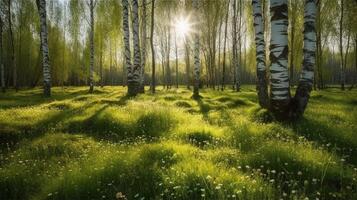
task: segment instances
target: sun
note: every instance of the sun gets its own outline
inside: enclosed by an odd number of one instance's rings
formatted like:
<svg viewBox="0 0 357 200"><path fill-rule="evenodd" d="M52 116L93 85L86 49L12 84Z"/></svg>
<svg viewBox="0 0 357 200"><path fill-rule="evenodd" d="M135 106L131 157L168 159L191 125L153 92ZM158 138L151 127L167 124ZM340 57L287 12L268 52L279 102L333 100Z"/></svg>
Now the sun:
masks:
<svg viewBox="0 0 357 200"><path fill-rule="evenodd" d="M174 25L176 30L176 33L181 37L185 37L191 30L191 26L189 22L189 19L187 18L185 18L181 16L177 18Z"/></svg>

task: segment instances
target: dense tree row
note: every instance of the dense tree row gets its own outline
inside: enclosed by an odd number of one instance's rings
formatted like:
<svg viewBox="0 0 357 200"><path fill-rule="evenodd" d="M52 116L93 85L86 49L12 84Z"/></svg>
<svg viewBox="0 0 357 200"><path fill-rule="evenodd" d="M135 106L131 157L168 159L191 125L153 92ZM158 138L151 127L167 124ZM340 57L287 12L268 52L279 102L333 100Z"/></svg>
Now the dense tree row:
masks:
<svg viewBox="0 0 357 200"><path fill-rule="evenodd" d="M1 38L0 42L1 52L1 85L3 92L8 88L33 87L39 85L43 82L45 95L49 96L51 86L81 85L89 85L91 93L95 86L116 85L128 85L128 94L133 95L144 91L144 85L149 85L154 93L156 84L160 84L169 89L173 86L184 84L189 88L193 86L194 96L199 97L198 89L205 86L223 90L229 85L238 92L241 84L258 83L258 95L261 106L275 108L281 111L281 107L286 107L285 112L301 113L306 104L311 88L322 89L328 85L339 84L343 90L349 84L351 89L356 81L357 73L356 61L357 57L357 27L354 19L357 13L356 1L350 0L328 1L270 0L254 0L250 1L236 0L213 1L209 0L179 0L175 1L155 0L6 0L1 0ZM296 97L291 97L290 88L297 85Z"/></svg>

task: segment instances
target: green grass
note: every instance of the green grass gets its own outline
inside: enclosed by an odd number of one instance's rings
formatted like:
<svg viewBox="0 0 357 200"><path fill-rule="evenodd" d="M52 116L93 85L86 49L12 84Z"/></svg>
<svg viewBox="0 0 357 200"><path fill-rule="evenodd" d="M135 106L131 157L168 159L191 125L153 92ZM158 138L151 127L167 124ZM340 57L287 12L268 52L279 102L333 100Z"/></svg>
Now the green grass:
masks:
<svg viewBox="0 0 357 200"><path fill-rule="evenodd" d="M245 86L239 94L230 90L222 92L206 89L201 92L202 99L197 100L191 99L191 91L185 89L159 90L155 95L145 94L132 98L125 97L126 87L113 87L97 88L93 94L87 94L87 87L54 88L52 98L43 98L40 89L22 90L16 93L12 91L0 95L0 199L118 199L124 195L128 199L341 199L357 199L357 92L328 89L324 91L314 91L304 117L296 122L276 122L271 114L258 106L256 94L253 86Z"/></svg>

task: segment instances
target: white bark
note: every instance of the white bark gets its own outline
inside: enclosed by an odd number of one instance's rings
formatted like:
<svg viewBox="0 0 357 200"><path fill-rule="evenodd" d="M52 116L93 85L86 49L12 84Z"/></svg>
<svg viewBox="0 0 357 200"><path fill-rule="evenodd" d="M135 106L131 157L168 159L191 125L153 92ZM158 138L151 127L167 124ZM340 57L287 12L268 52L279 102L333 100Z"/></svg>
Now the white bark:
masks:
<svg viewBox="0 0 357 200"><path fill-rule="evenodd" d="M304 27L305 27L304 34L304 58L302 70L300 80L300 84L304 84L311 89L314 79L315 54L316 48L316 32L315 28L316 10L316 5L315 0L306 0L305 2Z"/></svg>
<svg viewBox="0 0 357 200"><path fill-rule="evenodd" d="M256 53L256 61L257 79L258 77L257 86L258 96L259 100L259 104L263 107L267 108L268 106L268 98L267 85L266 74L265 53L264 28L263 16L262 11L262 4L261 0L253 0L252 3L253 8L254 24L255 35Z"/></svg>
<svg viewBox="0 0 357 200"><path fill-rule="evenodd" d="M136 95L139 91L141 76L141 55L140 48L139 29L139 25L138 6L138 0L133 0L132 3L132 11L133 37L134 57L133 65L132 70L132 82L130 88L132 85L133 89L133 95Z"/></svg>
<svg viewBox="0 0 357 200"><path fill-rule="evenodd" d="M0 73L1 85L2 91L5 92L5 77L3 61L3 42L2 38L3 30L3 22L2 15L2 11L1 9L0 11L0 69L1 67L0 71L1 75ZM4 2L0 2L1 7L2 5L2 3ZM0 9L4 8L2 7L0 8Z"/></svg>
<svg viewBox="0 0 357 200"><path fill-rule="evenodd" d="M196 30L197 30L194 35L194 94L192 94L196 97L200 96L199 95L199 91L200 73L200 43L199 36L197 28ZM193 5L196 15L196 20L198 17L198 0L193 0Z"/></svg>
<svg viewBox="0 0 357 200"><path fill-rule="evenodd" d="M256 49L257 67L257 71L266 71L265 58L265 51L264 32L264 28L261 3L262 4L261 0L254 0L252 1L253 9L254 23L255 37Z"/></svg>
<svg viewBox="0 0 357 200"><path fill-rule="evenodd" d="M237 46L237 3L236 1L238 0L233 0L233 11L232 28L233 29L232 36L232 57L232 63L234 70L234 88L235 86L237 90L239 86L238 81L238 63Z"/></svg>
<svg viewBox="0 0 357 200"><path fill-rule="evenodd" d="M295 111L294 115L298 117L302 116L306 108L312 87L314 79L314 70L316 53L316 31L315 27L316 13L316 0L305 0L304 23L304 46L303 53L304 51L303 57L304 55L302 70L300 78L299 83L295 96Z"/></svg>
<svg viewBox="0 0 357 200"><path fill-rule="evenodd" d="M141 78L140 83L142 92L144 92L144 83L145 73L146 55L146 50L147 34L146 27L147 29L146 20L147 15L146 10L146 4L147 4L146 0L142 0L142 30L141 35L142 33L141 44L142 55L141 60L142 64L141 65Z"/></svg>
<svg viewBox="0 0 357 200"><path fill-rule="evenodd" d="M42 57L44 86L44 95L46 96L50 96L51 94L51 84L50 63L49 55L48 40L48 36L46 18L46 0L36 0L39 13L40 23L40 33L41 45Z"/></svg>
<svg viewBox="0 0 357 200"><path fill-rule="evenodd" d="M90 88L90 92L93 92L94 86L94 4L93 0L90 0L90 71L89 80Z"/></svg>
<svg viewBox="0 0 357 200"><path fill-rule="evenodd" d="M131 59L130 42L130 38L129 19L129 8L128 0L122 0L123 12L123 32L125 52L124 52L126 68L127 70L127 80L128 82L132 82L132 69Z"/></svg>
<svg viewBox="0 0 357 200"><path fill-rule="evenodd" d="M288 26L288 15L287 0L271 0L270 10L271 14L271 38L270 55L271 65L270 69L271 77L271 100L283 101L288 102L290 98L289 82L288 69L288 36L287 32Z"/></svg>

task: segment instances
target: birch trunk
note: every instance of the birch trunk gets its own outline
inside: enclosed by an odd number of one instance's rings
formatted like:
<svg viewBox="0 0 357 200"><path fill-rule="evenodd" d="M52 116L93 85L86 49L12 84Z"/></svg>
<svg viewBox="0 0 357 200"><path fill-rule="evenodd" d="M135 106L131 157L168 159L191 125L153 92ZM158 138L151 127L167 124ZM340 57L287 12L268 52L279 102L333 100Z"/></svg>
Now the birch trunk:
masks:
<svg viewBox="0 0 357 200"><path fill-rule="evenodd" d="M218 74L216 71L215 78L216 76L215 83L216 85L217 83L217 87L218 91L220 89L219 82L219 74L221 63L221 42L222 28L223 20L220 19L219 27L218 32L219 30L218 43L218 62L217 60Z"/></svg>
<svg viewBox="0 0 357 200"><path fill-rule="evenodd" d="M175 58L176 70L176 87L177 89L179 84L178 81L178 52L177 41L176 32L175 34L175 56L176 60Z"/></svg>
<svg viewBox="0 0 357 200"><path fill-rule="evenodd" d="M155 0L152 0L151 5L151 29L150 42L151 46L152 60L152 69L151 86L151 92L154 93L155 93L155 83L156 85L155 78L155 52L153 39L154 35L154 28L155 20L154 16L155 4Z"/></svg>
<svg viewBox="0 0 357 200"><path fill-rule="evenodd" d="M140 93L144 93L145 79L145 73L146 55L146 40L147 36L146 27L146 4L147 4L146 0L142 0L142 27L141 32L142 36L141 41L141 47L142 53L141 62L141 70L140 89Z"/></svg>
<svg viewBox="0 0 357 200"><path fill-rule="evenodd" d="M89 92L92 93L94 88L94 4L93 0L90 0L90 36L90 66L89 83L90 87Z"/></svg>
<svg viewBox="0 0 357 200"><path fill-rule="evenodd" d="M339 40L340 52L340 77L341 89L344 90L345 88L345 74L344 67L343 50L343 26L344 8L344 0L341 0L341 14L339 28L339 36L340 42Z"/></svg>
<svg viewBox="0 0 357 200"><path fill-rule="evenodd" d="M297 2L296 4L295 0L290 0L290 4L292 8L291 18L291 22L290 27L291 25L291 32L290 30L291 35L290 44L290 56L289 60L290 64L289 68L290 72L290 83L292 87L294 83L294 56L295 52L296 52L294 48L295 44L295 36L296 18L297 18L296 13L298 11L294 10L298 8L296 8Z"/></svg>
<svg viewBox="0 0 357 200"><path fill-rule="evenodd" d="M321 34L322 36L321 29L322 25L321 20L321 3L319 3L317 4L316 17L316 67L315 72L316 70L317 77L315 77L315 82L316 80L318 89L323 89L324 86L323 81L321 65L322 63L322 59Z"/></svg>
<svg viewBox="0 0 357 200"><path fill-rule="evenodd" d="M268 108L269 102L266 73L265 52L264 31L264 27L262 11L262 1L260 0L253 0L252 3L253 8L254 24L255 36L256 52L257 74L257 86L258 98L260 106L264 108Z"/></svg>
<svg viewBox="0 0 357 200"><path fill-rule="evenodd" d="M187 89L190 89L190 84L191 86L190 79L190 48L187 36L186 35L185 44L185 56L186 78L186 85Z"/></svg>
<svg viewBox="0 0 357 200"><path fill-rule="evenodd" d="M242 66L242 0L239 0L239 10L237 10L237 12L239 11L239 18L238 27L239 25L238 34L238 41L239 49L237 47L237 56L236 75L236 91L240 91L240 85L241 79L240 75L241 71L240 69ZM238 50L239 50L239 54L238 55Z"/></svg>
<svg viewBox="0 0 357 200"><path fill-rule="evenodd" d="M18 89L17 82L17 68L15 58L15 53L14 40L12 26L12 21L11 4L11 0L8 0L8 24L10 40L11 50L11 64L13 68L13 86L17 92Z"/></svg>
<svg viewBox="0 0 357 200"><path fill-rule="evenodd" d="M51 96L51 84L50 63L49 55L48 40L48 35L46 19L46 0L36 0L37 5L39 13L40 25L40 38L41 42L42 60L43 69L44 89L44 95L48 97Z"/></svg>
<svg viewBox="0 0 357 200"><path fill-rule="evenodd" d="M193 97L195 98L199 98L199 94L200 70L200 45L199 36L198 32L195 32L194 37L194 86ZM198 17L198 1L200 0L193 0L193 5L195 12L196 20Z"/></svg>
<svg viewBox="0 0 357 200"><path fill-rule="evenodd" d="M101 36L100 39L100 86L101 88L104 86L103 67L103 36ZM101 29L103 29L103 23L101 23Z"/></svg>
<svg viewBox="0 0 357 200"><path fill-rule="evenodd" d="M238 80L238 76L237 78L238 70L237 51L237 3L236 1L238 0L233 0L233 10L232 29L233 29L232 36L232 57L233 57L232 61L234 73L234 80L233 89L237 90L238 92L238 85L239 87Z"/></svg>
<svg viewBox="0 0 357 200"><path fill-rule="evenodd" d="M314 77L314 68L316 60L316 31L315 27L316 15L316 0L305 0L304 21L304 48L303 50L304 54L302 70L297 90L295 96L294 101L296 108L294 116L300 117L304 112L308 102L312 88Z"/></svg>
<svg viewBox="0 0 357 200"><path fill-rule="evenodd" d="M133 38L133 42L134 56L132 72L132 78L130 83L128 79L128 93L130 96L134 96L138 94L140 90L141 74L142 73L141 68L141 54L140 47L139 30L139 26L138 5L138 0L133 0L132 3L132 10Z"/></svg>
<svg viewBox="0 0 357 200"><path fill-rule="evenodd" d="M288 67L288 36L287 32L288 28L288 11L287 0L271 0L270 8L271 18L271 34L270 53L271 67L270 65L271 83L271 110L278 116L283 116L288 113L289 109L289 105L291 97L290 94L289 80Z"/></svg>
<svg viewBox="0 0 357 200"><path fill-rule="evenodd" d="M133 81L132 66L131 59L130 42L130 38L129 19L129 5L128 0L122 0L123 14L123 32L124 46L125 50L124 52L126 69L127 73L127 78L128 92L127 92L129 96L131 95L135 95L135 93L133 85Z"/></svg>
<svg viewBox="0 0 357 200"><path fill-rule="evenodd" d="M167 89L171 88L172 83L171 80L171 72L170 61L171 43L171 25L168 25L167 32L168 36L167 34L166 49L166 85L167 83L166 87ZM169 23L171 20L170 7L167 9L169 9L168 13L168 17Z"/></svg>
<svg viewBox="0 0 357 200"><path fill-rule="evenodd" d="M0 68L1 66L0 72L1 84L2 92L4 93L6 92L5 83L5 77L3 59L3 43L2 39L3 31L3 24L2 15L0 15Z"/></svg>
<svg viewBox="0 0 357 200"><path fill-rule="evenodd" d="M222 77L221 90L223 91L225 87L225 82L226 66L226 50L227 32L228 24L229 10L230 0L228 0L227 7L227 11L225 17L225 26L224 35L223 52L223 56L222 73Z"/></svg>

